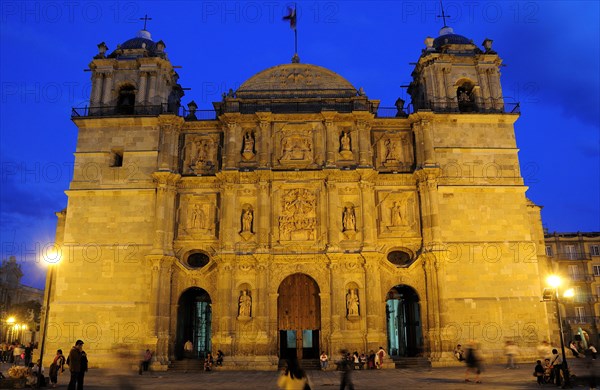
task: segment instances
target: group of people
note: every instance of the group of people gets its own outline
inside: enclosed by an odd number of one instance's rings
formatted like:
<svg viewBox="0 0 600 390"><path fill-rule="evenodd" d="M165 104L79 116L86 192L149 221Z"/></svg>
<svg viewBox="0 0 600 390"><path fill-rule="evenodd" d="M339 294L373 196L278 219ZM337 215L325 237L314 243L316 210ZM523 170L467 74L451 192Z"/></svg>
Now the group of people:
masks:
<svg viewBox="0 0 600 390"><path fill-rule="evenodd" d="M352 353L343 350L342 355L340 360L336 362L337 369L343 371L346 365L355 370L370 369L383 369L384 359L387 355L383 347L379 347L379 351L375 352L372 349L369 354L362 353L360 354L356 351ZM322 351L319 358L321 370L326 370L329 365L329 358L325 351Z"/></svg>
<svg viewBox="0 0 600 390"><path fill-rule="evenodd" d="M218 350L217 353L216 358L216 362L215 360L210 352L207 355L204 361L204 370L207 371L211 371L213 367L213 365L218 366L222 366L223 362L224 354L221 350Z"/></svg>
<svg viewBox="0 0 600 390"><path fill-rule="evenodd" d="M31 362L33 349L37 347L32 344L33 343L22 344L18 341L15 341L11 343L6 342L4 343L0 343L0 361L4 363L11 363L14 365L20 365L28 367Z"/></svg>

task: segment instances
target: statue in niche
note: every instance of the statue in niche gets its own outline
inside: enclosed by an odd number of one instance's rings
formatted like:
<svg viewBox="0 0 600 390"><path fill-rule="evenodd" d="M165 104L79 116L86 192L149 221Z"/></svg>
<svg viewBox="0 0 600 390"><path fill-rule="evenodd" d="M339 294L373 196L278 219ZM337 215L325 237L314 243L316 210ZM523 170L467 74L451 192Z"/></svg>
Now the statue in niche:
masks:
<svg viewBox="0 0 600 390"><path fill-rule="evenodd" d="M350 133L345 131L342 134L340 138L340 149L339 154L342 160L352 160L354 156L351 150L351 140Z"/></svg>
<svg viewBox="0 0 600 390"><path fill-rule="evenodd" d="M350 231L356 231L356 218L354 209L353 205L348 207L344 207L344 208L342 219L343 232Z"/></svg>
<svg viewBox="0 0 600 390"><path fill-rule="evenodd" d="M252 232L253 214L253 213L252 209L248 208L249 209L244 210L242 214L242 232Z"/></svg>
<svg viewBox="0 0 600 390"><path fill-rule="evenodd" d="M188 226L193 229L204 229L205 227L206 217L204 212L199 204L196 204L192 210L190 215L189 217Z"/></svg>
<svg viewBox="0 0 600 390"><path fill-rule="evenodd" d="M348 293L346 297L347 309L348 316L358 316L359 314L359 299L355 289L349 289Z"/></svg>
<svg viewBox="0 0 600 390"><path fill-rule="evenodd" d="M254 149L255 143L254 135L252 132L248 131L244 136L243 140L243 144L242 155L246 160L248 160L252 159L255 155Z"/></svg>
<svg viewBox="0 0 600 390"><path fill-rule="evenodd" d="M404 212L403 208L404 204L400 201L396 201L391 209L391 218L392 226L401 226L406 224L404 216Z"/></svg>
<svg viewBox="0 0 600 390"><path fill-rule="evenodd" d="M251 317L251 310L252 298L248 295L248 291L246 290L242 290L238 302L239 300L239 312L238 316L247 318Z"/></svg>
<svg viewBox="0 0 600 390"><path fill-rule="evenodd" d="M351 149L350 145L351 141L351 139L348 132L343 132L342 135L340 142L340 151L350 151Z"/></svg>

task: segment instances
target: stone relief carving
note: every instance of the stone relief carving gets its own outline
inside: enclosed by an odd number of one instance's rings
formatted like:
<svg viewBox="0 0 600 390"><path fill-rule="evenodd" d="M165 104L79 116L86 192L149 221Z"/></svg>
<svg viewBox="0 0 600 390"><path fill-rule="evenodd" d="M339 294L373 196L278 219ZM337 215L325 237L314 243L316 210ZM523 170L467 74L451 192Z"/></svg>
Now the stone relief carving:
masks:
<svg viewBox="0 0 600 390"><path fill-rule="evenodd" d="M183 174L195 174L197 175L214 173L217 163L218 138L210 136L189 136L186 140L185 153L185 157L183 169Z"/></svg>
<svg viewBox="0 0 600 390"><path fill-rule="evenodd" d="M188 223L187 225L189 229L206 229L206 215L200 204L195 204L192 208L190 214L188 218Z"/></svg>
<svg viewBox="0 0 600 390"><path fill-rule="evenodd" d="M282 139L281 144L281 155L279 159L280 162L284 161L293 160L312 160L312 142L309 137L297 135L293 135Z"/></svg>
<svg viewBox="0 0 600 390"><path fill-rule="evenodd" d="M381 206L380 213L381 211L383 219L382 223L385 227L383 231L396 233L401 232L407 232L418 228L417 214L414 193L410 192L395 195L386 200Z"/></svg>
<svg viewBox="0 0 600 390"><path fill-rule="evenodd" d="M249 131L244 134L243 140L242 157L246 160L252 160L255 156L255 138L254 134L250 131Z"/></svg>
<svg viewBox="0 0 600 390"><path fill-rule="evenodd" d="M316 208L317 202L315 194L309 190L305 189L293 189L286 192L282 198L281 212L279 218L280 239L285 240L313 240L315 237L316 221Z"/></svg>
<svg viewBox="0 0 600 390"><path fill-rule="evenodd" d="M239 299L238 298L239 308L238 317L243 318L250 318L251 316L252 297L249 294L248 290L242 290Z"/></svg>
<svg viewBox="0 0 600 390"><path fill-rule="evenodd" d="M215 223L213 218L213 214L210 197L201 199L193 199L194 197L185 196L181 198L181 204L179 212L178 236L184 237L189 236L193 237L198 236L214 235Z"/></svg>
<svg viewBox="0 0 600 390"><path fill-rule="evenodd" d="M349 289L347 294L346 294L347 316L350 317L355 317L359 315L359 304L358 291L355 289Z"/></svg>
<svg viewBox="0 0 600 390"><path fill-rule="evenodd" d="M413 154L411 140L408 133L403 133L401 134L385 136L379 143L380 164L384 167L394 169L407 170L411 168L413 164Z"/></svg>

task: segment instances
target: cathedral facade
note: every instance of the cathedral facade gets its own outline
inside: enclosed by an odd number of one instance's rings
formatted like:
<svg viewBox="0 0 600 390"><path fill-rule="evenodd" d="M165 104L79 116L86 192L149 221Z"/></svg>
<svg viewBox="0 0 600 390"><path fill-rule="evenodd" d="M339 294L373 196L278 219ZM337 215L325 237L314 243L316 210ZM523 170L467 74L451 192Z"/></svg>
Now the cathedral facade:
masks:
<svg viewBox="0 0 600 390"><path fill-rule="evenodd" d="M90 65L93 84L89 107L73 110L72 119L79 129L73 179L68 190L68 208L58 213L57 242L62 249L62 261L51 269L48 282L50 301L46 338L46 354L82 339L96 366L114 365L114 350L155 351L154 368L160 369L179 359L223 350L227 367L275 370L280 358L316 359L322 350L335 357L340 349L363 352L384 347L392 357L425 358L433 365L452 364L455 344L476 341L491 360L502 359L505 341L517 342L524 356L533 356L536 343L551 336L545 304L540 302L546 265L539 208L529 201L520 171L514 129L519 113L503 99L499 70L501 61L488 39L481 48L444 26L438 38L428 38L412 74L409 106L399 99L395 110L385 109L337 73L319 66L300 63L299 59L264 70L221 98L210 112L199 110L193 101L181 109L182 91L162 41L155 42L145 29L110 53L103 42ZM185 342L192 341L192 351L184 351Z"/></svg>

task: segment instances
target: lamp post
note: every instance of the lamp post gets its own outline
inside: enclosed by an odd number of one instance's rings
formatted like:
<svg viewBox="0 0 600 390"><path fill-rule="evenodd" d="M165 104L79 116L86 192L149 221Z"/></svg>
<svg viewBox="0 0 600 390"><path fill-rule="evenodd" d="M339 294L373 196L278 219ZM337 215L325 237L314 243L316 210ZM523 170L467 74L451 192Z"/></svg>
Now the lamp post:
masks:
<svg viewBox="0 0 600 390"><path fill-rule="evenodd" d="M38 383L41 383L43 376L43 358L44 354L46 337L48 325L49 311L50 301L53 283L54 273L54 269L53 265L57 264L60 260L60 253L57 251L53 251L50 256L44 256L44 260L48 263L49 267L48 271L49 273L47 283L47 287L46 291L45 300L44 321L40 352L38 375Z"/></svg>
<svg viewBox="0 0 600 390"><path fill-rule="evenodd" d="M562 357L562 368L564 376L563 388L571 388L570 374L569 372L568 365L565 352L564 341L563 325L562 318L560 310L559 301L559 287L562 282L561 278L554 275L550 275L547 279L548 284L553 288L553 299L555 303L559 326L560 335L560 342ZM573 296L573 291L574 290L570 289L565 292L564 296L567 297Z"/></svg>

